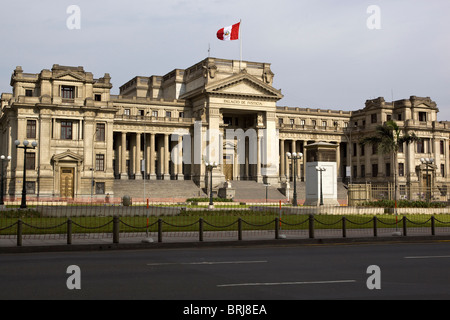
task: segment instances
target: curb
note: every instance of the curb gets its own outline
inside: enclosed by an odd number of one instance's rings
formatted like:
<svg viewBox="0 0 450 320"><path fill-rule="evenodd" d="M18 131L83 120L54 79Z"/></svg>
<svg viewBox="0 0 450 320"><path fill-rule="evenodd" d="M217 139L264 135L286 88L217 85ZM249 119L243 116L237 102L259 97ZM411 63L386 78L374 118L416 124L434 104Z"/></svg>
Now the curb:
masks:
<svg viewBox="0 0 450 320"><path fill-rule="evenodd" d="M100 251L129 250L144 250L167 249L200 248L223 247L271 246L319 245L338 245L361 244L396 243L427 243L441 241L450 241L450 236L410 236L406 237L400 236L386 237L379 238L375 237L357 238L342 238L298 239L283 239L261 240L244 240L214 241L205 242L195 241L188 242L152 243L127 243L123 244L119 243L103 244L73 244L69 245L65 244L57 245L33 246L0 247L0 254L21 253L58 252Z"/></svg>

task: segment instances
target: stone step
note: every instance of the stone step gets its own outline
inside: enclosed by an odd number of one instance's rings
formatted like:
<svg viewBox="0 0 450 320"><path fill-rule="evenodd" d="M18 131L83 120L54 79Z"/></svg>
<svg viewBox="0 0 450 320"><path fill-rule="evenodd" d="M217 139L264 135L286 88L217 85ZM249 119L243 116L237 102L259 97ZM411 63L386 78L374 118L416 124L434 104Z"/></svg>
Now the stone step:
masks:
<svg viewBox="0 0 450 320"><path fill-rule="evenodd" d="M208 196L204 189L199 188L192 180L145 180L145 185L143 180L114 180L114 197L122 197L127 195L133 198L166 199L179 199L206 197ZM266 197L266 188L264 184L253 181L231 181L231 187L236 190L234 200L249 201L265 201ZM286 196L275 186L269 186L267 189L267 200L286 200ZM305 199L306 189L306 184L302 181L297 181L297 199ZM347 190L343 183L338 182L338 199L346 199L347 195ZM291 181L290 197L292 200L293 192L293 184Z"/></svg>
<svg viewBox="0 0 450 320"><path fill-rule="evenodd" d="M127 195L133 198L150 198L148 199L163 198L167 199L174 198L181 198L204 197L206 196L202 190L192 181L188 180L181 181L173 180L144 180L133 180L115 180L114 185L114 197L122 197Z"/></svg>

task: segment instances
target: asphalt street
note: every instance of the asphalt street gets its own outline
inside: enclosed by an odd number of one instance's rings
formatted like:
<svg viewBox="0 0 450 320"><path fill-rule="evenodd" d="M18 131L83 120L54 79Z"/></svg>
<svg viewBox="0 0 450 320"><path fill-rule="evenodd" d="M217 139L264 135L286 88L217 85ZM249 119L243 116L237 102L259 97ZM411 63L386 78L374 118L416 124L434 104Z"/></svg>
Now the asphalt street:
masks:
<svg viewBox="0 0 450 320"><path fill-rule="evenodd" d="M200 300L247 301L281 300L364 299L450 299L450 242L441 241L430 243L401 243L265 246L164 249L48 253L0 254L0 300L30 299L81 299L98 300L107 299L184 300L187 306ZM69 266L76 266L78 271L74 272ZM70 289L76 284L80 287Z"/></svg>

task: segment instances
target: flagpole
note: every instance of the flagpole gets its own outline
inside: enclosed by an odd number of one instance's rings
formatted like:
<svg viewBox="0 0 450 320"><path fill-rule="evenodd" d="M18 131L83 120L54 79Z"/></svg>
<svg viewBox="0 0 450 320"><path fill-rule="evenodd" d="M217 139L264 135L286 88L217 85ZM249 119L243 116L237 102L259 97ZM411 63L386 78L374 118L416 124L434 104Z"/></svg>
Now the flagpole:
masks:
<svg viewBox="0 0 450 320"><path fill-rule="evenodd" d="M239 31L240 47L240 72L242 69L241 67L242 63L242 35L241 31L242 29L241 18L240 20Z"/></svg>

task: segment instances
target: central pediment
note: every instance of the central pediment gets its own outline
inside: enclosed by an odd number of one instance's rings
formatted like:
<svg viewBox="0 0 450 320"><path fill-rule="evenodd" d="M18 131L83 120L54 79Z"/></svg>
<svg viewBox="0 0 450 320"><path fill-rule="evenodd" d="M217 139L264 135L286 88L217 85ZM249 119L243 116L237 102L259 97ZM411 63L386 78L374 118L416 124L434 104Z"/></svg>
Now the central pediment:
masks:
<svg viewBox="0 0 450 320"><path fill-rule="evenodd" d="M274 88L270 85L245 72L242 72L229 77L209 84L201 88L184 94L181 98L186 99L192 98L199 95L211 95L229 97L236 97L253 98L268 99L277 101L283 98L281 91Z"/></svg>

